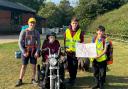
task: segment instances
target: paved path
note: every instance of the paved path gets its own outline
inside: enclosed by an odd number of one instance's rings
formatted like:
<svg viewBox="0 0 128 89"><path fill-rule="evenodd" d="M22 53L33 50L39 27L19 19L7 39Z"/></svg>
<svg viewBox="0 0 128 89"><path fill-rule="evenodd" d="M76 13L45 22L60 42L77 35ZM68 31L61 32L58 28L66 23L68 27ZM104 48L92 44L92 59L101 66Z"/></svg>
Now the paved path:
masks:
<svg viewBox="0 0 128 89"><path fill-rule="evenodd" d="M0 34L0 44L8 43L13 42L17 42L19 37L19 35L7 35L1 36ZM44 34L42 35L44 36L40 35L41 39L41 40L46 38L46 34ZM64 37L61 35L57 35L57 37Z"/></svg>
<svg viewBox="0 0 128 89"><path fill-rule="evenodd" d="M13 42L17 42L19 37L18 35L3 35L5 36L0 36L0 44Z"/></svg>

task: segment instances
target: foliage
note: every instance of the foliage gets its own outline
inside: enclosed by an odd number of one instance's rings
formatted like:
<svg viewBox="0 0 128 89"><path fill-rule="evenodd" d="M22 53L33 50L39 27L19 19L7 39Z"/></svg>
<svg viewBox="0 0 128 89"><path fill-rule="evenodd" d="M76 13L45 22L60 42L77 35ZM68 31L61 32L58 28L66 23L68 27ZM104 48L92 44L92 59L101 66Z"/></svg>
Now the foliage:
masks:
<svg viewBox="0 0 128 89"><path fill-rule="evenodd" d="M79 17L80 21L81 19L83 23L80 24L86 23L83 25L82 26L86 27L89 23L90 25L90 21L95 19L96 17L105 13L114 9L116 9L128 2L128 0L79 0L79 5L76 7L75 7L74 11L77 17ZM85 19L89 20L90 20L88 24L86 22L88 21L83 22L83 19Z"/></svg>
<svg viewBox="0 0 128 89"><path fill-rule="evenodd" d="M128 4L125 5L120 8L105 14L101 16L98 16L94 22L90 23L92 24L88 26L88 31L91 32L95 32L95 28L99 25L100 25L100 24L105 26L106 30L107 33L112 34L127 35L128 35L128 17L127 13L128 15L127 9L128 11Z"/></svg>
<svg viewBox="0 0 128 89"><path fill-rule="evenodd" d="M46 3L46 5L41 7L39 11L38 10L38 15L39 15L47 19L47 27L52 27L50 28L55 27L62 27L64 25L69 25L71 18L73 14L73 7L71 7L69 1L65 0L62 0L58 6L51 2Z"/></svg>

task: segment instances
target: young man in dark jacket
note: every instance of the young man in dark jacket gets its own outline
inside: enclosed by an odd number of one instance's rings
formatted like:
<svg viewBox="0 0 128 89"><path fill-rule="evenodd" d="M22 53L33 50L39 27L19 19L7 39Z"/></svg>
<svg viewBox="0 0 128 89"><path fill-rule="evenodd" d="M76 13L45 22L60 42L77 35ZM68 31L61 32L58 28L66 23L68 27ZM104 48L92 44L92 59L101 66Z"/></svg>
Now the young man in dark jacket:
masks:
<svg viewBox="0 0 128 89"><path fill-rule="evenodd" d="M75 16L71 21L71 25L70 23L69 28L67 28L65 33L64 36L64 41L65 51L67 54L68 69L70 77L69 82L69 84L73 85L75 82L77 73L78 63L77 57L75 57L75 50L76 52L75 44L78 43L83 43L84 41L84 34L79 27L78 20Z"/></svg>

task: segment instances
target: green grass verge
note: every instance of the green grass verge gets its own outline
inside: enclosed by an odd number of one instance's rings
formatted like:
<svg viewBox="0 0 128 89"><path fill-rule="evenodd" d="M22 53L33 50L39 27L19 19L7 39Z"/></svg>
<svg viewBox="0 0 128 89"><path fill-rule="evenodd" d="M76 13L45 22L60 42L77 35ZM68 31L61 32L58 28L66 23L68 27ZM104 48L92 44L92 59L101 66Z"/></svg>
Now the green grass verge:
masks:
<svg viewBox="0 0 128 89"><path fill-rule="evenodd" d="M0 69L0 89L34 89L38 89L38 86L33 86L35 85L30 84L31 80L31 67L29 64L23 81L25 83L23 86L16 88L15 88L15 84L19 76L19 73L21 65L21 60L15 59L14 54L15 51L19 49L17 43L11 43L7 44L4 44L0 45ZM107 83L105 85L106 88L104 89L128 89L128 62L127 57L128 49L128 45L124 43L114 41L113 43L114 45L114 64L108 66L110 70L110 71L107 72ZM78 71L77 80L76 85L67 89L91 89L91 87L94 83L95 85L93 75L94 74L87 72ZM89 42L91 38L85 37L86 42ZM66 77L68 77L68 73L66 71ZM63 42L64 41L60 40L61 44L63 44ZM38 59L38 63L40 64L40 59Z"/></svg>
<svg viewBox="0 0 128 89"><path fill-rule="evenodd" d="M128 10L127 12L128 8L128 4L125 5L118 9L116 9L110 12L103 14L105 15L99 16L95 19L97 20L95 20L91 23L92 24L88 26L88 31L91 32L96 32L96 28L100 25L104 25L106 29L106 32L110 34L113 34L126 35L128 34Z"/></svg>

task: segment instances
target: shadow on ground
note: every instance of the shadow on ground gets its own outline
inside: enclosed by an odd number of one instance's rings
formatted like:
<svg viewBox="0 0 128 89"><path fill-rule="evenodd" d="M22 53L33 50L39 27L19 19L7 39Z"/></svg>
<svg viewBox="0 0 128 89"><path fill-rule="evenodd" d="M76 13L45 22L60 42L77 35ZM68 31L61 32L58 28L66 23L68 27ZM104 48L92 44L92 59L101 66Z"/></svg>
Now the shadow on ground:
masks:
<svg viewBox="0 0 128 89"><path fill-rule="evenodd" d="M116 76L108 75L106 80L105 89L128 89L128 77L124 77ZM74 86L72 88L71 86L67 86L68 89L91 89L91 88L95 83L95 81L93 77L92 76L88 76L86 77L78 77Z"/></svg>

